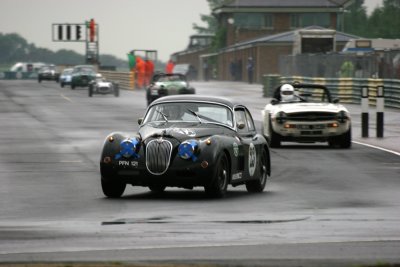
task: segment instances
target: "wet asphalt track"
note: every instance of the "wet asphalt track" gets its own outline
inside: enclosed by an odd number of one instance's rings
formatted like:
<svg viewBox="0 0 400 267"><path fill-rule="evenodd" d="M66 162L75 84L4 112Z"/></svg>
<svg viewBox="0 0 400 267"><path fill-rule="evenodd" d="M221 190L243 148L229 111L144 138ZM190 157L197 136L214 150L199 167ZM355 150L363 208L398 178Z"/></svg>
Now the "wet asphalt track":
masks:
<svg viewBox="0 0 400 267"><path fill-rule="evenodd" d="M385 139L374 138L373 113L371 120L370 138L360 138L359 106L348 105L353 115L353 146L351 150L331 149L325 144L301 145L287 143L283 148L271 150L272 160L272 175L263 194L249 195L243 186L230 188L226 198L219 200L206 199L202 188L191 190L170 188L162 195L152 195L147 188L128 187L122 199L114 200L103 198L99 181L99 157L105 135L113 131L133 131L137 129L137 119L142 116L146 106L144 91L122 91L119 99L110 95L89 97L85 89L60 88L55 82L17 81L0 81L0 263L13 262L63 262L68 261L91 262L95 261L200 263L248 266L330 266L351 264L400 263L400 144L399 111L389 109L385 114ZM261 86L238 83L193 83L199 94L225 95L242 100L250 107L258 128L260 124L260 111L267 101L262 95ZM395 153L366 146L359 143L382 147Z"/></svg>

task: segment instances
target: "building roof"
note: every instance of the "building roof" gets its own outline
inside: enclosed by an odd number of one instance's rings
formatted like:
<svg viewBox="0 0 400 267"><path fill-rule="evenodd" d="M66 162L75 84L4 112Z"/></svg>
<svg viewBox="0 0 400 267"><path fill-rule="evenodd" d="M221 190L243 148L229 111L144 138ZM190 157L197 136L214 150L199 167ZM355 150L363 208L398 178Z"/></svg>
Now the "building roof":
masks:
<svg viewBox="0 0 400 267"><path fill-rule="evenodd" d="M229 7L229 8L233 7L237 8L252 7L341 7L353 1L351 0L235 0L223 5L219 8Z"/></svg>
<svg viewBox="0 0 400 267"><path fill-rule="evenodd" d="M244 41L230 46L221 50L228 50L234 48L240 48L249 46L253 46L257 44L266 43L290 43L294 42L295 36L296 31L305 29L310 30L327 30L329 29L318 26L310 26L304 28L272 35L269 35L249 40ZM361 37L337 31L336 30L335 36L336 38L336 42L346 42L352 39L357 39L361 38Z"/></svg>

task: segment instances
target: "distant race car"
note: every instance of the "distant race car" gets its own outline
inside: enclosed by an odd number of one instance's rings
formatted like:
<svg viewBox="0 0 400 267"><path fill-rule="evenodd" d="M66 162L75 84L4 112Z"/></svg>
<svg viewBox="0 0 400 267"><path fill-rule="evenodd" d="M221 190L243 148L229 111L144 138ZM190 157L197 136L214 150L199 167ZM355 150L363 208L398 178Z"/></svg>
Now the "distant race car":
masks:
<svg viewBox="0 0 400 267"><path fill-rule="evenodd" d="M114 82L108 81L100 74L96 74L96 78L89 83L88 94L90 98L94 94L114 94L115 98L119 96L119 86L118 84Z"/></svg>
<svg viewBox="0 0 400 267"><path fill-rule="evenodd" d="M71 68L67 68L62 71L62 72L59 79L60 86L63 87L66 85L70 85L71 84L72 72L73 69Z"/></svg>
<svg viewBox="0 0 400 267"><path fill-rule="evenodd" d="M90 82L96 78L96 72L93 66L91 65L78 65L73 68L71 76L71 89L75 89L77 87L88 87Z"/></svg>
<svg viewBox="0 0 400 267"><path fill-rule="evenodd" d="M279 147L283 141L307 143L320 142L328 142L331 147L351 148L351 119L349 111L342 105L338 103L340 99L333 99L327 87L323 85L309 84L285 84L276 88L271 104L267 104L262 112L262 133L268 141L271 147Z"/></svg>
<svg viewBox="0 0 400 267"><path fill-rule="evenodd" d="M268 145L264 137L257 133L252 117L248 109L243 105L224 98L191 95L165 96L155 101L149 106L143 119L139 119L140 126L137 133L124 133L114 132L107 136L104 143L100 161L101 183L104 194L108 197L114 198L122 196L127 184L146 187L155 192L163 192L166 187L179 187L189 189L196 187L204 187L206 193L212 197L223 197L227 191L228 184L235 186L245 184L248 192L263 192L271 169L270 153Z"/></svg>
<svg viewBox="0 0 400 267"><path fill-rule="evenodd" d="M177 73L168 74L164 73L158 73L153 76L151 83L146 90L146 96L148 105L154 101L154 100L163 96L181 94L195 94L195 88L191 87L187 80L185 75Z"/></svg>
<svg viewBox="0 0 400 267"><path fill-rule="evenodd" d="M41 67L38 72L38 81L40 84L42 80L52 80L58 82L59 80L60 73L57 71L55 66L53 65L47 65L42 67Z"/></svg>

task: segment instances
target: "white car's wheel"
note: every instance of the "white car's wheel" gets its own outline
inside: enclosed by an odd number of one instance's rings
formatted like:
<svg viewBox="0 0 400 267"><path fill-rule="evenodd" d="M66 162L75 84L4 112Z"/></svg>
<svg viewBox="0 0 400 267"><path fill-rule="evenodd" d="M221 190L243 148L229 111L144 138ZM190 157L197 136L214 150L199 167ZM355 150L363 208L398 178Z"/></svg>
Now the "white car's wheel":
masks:
<svg viewBox="0 0 400 267"><path fill-rule="evenodd" d="M280 147L281 145L281 139L279 135L273 130L271 120L269 123L269 143L270 147L275 148Z"/></svg>

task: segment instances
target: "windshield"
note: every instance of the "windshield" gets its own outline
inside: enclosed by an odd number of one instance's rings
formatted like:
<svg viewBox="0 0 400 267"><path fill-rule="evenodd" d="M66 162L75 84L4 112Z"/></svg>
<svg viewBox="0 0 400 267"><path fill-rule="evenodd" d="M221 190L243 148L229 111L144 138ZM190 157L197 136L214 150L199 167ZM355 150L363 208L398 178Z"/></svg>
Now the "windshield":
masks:
<svg viewBox="0 0 400 267"><path fill-rule="evenodd" d="M321 102L323 103L330 102L330 99L329 94L326 89L322 88L297 88L295 92L296 98L299 100L307 102Z"/></svg>
<svg viewBox="0 0 400 267"><path fill-rule="evenodd" d="M144 120L144 123L159 122L188 122L209 123L213 123L222 124L229 127L233 127L233 118L232 111L227 107L223 105L217 104L198 102L180 102L176 103L161 103L157 105L152 106L148 111Z"/></svg>

